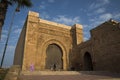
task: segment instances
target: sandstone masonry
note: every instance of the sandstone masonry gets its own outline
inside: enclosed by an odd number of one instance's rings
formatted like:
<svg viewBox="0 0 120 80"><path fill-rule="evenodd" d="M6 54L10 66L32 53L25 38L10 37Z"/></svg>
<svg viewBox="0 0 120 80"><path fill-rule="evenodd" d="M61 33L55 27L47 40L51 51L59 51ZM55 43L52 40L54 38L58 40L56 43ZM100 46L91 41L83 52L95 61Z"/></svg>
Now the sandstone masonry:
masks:
<svg viewBox="0 0 120 80"><path fill-rule="evenodd" d="M52 22L45 20L39 18L39 14L35 12L32 12L30 11L27 18L21 33L17 46L15 52L14 65L20 65L23 71L24 70L28 70L30 69L30 65L33 64L35 68L35 70L47 70L45 69L46 63L46 57L47 59L46 51L47 47L51 44L55 44L59 46L61 48L62 52L62 60L63 70L67 70L70 69L72 56L70 60L70 57L73 53L74 55L73 48L74 48L83 41L83 38L82 25L76 24L73 27L57 23L53 22Z"/></svg>

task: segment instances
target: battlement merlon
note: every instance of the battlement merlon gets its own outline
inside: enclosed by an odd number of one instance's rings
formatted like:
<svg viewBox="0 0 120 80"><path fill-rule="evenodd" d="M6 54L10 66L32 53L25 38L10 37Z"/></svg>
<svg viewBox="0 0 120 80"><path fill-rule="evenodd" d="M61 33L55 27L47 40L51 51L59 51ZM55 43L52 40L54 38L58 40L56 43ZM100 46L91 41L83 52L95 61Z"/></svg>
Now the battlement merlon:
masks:
<svg viewBox="0 0 120 80"><path fill-rule="evenodd" d="M29 11L28 14L28 16L32 16L40 18L39 17L39 13L31 11Z"/></svg>
<svg viewBox="0 0 120 80"><path fill-rule="evenodd" d="M81 43L82 41L83 43L83 29L82 25L78 24L76 24L72 26L72 30L71 28L73 35L74 33L73 38L75 39L76 37L76 42L75 40L73 41L77 43L74 43L77 45Z"/></svg>
<svg viewBox="0 0 120 80"><path fill-rule="evenodd" d="M28 12L27 20L29 23L29 21L34 23L38 23L39 21L39 13L31 11Z"/></svg>
<svg viewBox="0 0 120 80"><path fill-rule="evenodd" d="M78 24L74 24L73 27L75 27L79 29L83 29L82 25Z"/></svg>
<svg viewBox="0 0 120 80"><path fill-rule="evenodd" d="M76 33L83 34L83 29L82 25L78 24L74 24L72 27L72 29L76 31Z"/></svg>

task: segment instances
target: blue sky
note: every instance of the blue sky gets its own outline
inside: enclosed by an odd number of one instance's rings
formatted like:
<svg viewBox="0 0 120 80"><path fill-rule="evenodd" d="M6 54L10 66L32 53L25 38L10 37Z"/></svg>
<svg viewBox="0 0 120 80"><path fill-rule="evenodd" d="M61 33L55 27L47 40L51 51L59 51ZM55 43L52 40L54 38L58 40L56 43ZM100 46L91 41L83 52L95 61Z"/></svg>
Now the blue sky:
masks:
<svg viewBox="0 0 120 80"><path fill-rule="evenodd" d="M32 0L33 3L33 7L31 8L27 8L21 9L21 11L20 12L15 14L13 26L12 24L12 30L8 44L4 61L4 67L8 67L12 65L13 61L14 53L17 42L22 28L25 20L27 16L27 14L29 10L37 12L40 14L40 18L45 19L50 21L54 21L60 23L72 26L73 25L76 23L83 25L84 33L84 40L88 40L90 37L90 35L89 30L90 30L100 24L110 19L111 18L120 22L120 0ZM3 27L2 36L2 38L0 42L0 62L1 60L1 56L2 56L5 43L7 37L8 29L12 20L11 20L14 10L16 6L16 5L12 6L9 6L8 11L6 17L5 23Z"/></svg>

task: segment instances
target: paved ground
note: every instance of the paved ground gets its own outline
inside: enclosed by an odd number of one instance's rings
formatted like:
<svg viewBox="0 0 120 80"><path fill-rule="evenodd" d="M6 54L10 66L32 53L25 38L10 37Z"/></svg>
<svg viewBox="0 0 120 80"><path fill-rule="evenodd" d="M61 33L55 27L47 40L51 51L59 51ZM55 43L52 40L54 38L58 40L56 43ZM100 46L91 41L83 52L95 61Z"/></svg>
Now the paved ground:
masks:
<svg viewBox="0 0 120 80"><path fill-rule="evenodd" d="M120 80L120 75L116 74L110 74L106 73L108 74L104 73L99 73L101 74L95 73L90 73L86 72L88 73L84 72L80 72L80 74L75 74L69 75L71 74L67 75L63 73L63 75L41 75L37 74L33 75L32 73L32 75L28 74L27 75L25 74L21 74L19 77L20 80Z"/></svg>
<svg viewBox="0 0 120 80"><path fill-rule="evenodd" d="M46 76L44 75L45 76L33 75L35 76L31 75L26 75L28 76L21 76L20 80L95 80L106 79L110 79L110 77L106 77L102 76L103 77L99 76L97 76L93 75L95 76L91 75L93 76L87 75L81 75L83 76L77 75L49 75L51 76L47 75Z"/></svg>

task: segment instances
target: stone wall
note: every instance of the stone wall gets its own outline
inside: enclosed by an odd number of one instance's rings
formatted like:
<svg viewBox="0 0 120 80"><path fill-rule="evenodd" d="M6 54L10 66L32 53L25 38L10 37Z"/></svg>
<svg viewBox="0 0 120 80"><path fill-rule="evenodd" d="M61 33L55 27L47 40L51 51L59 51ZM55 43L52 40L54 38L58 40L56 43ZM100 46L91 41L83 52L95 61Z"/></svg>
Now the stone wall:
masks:
<svg viewBox="0 0 120 80"><path fill-rule="evenodd" d="M24 47L25 43L26 29L26 21L25 24L22 30L19 38L18 41L15 51L14 59L15 59L13 63L14 65L22 65L23 57ZM23 66L21 66L21 67L22 67Z"/></svg>
<svg viewBox="0 0 120 80"><path fill-rule="evenodd" d="M97 28L92 30L92 34L94 34L93 38L94 42L93 43L95 58L96 58L95 61L96 63L95 70L103 70L118 71L120 72L119 66L120 68L120 66L118 62L120 59L120 38L119 33L120 35L120 29L118 23L112 21L108 21L110 22L107 22L101 25Z"/></svg>
<svg viewBox="0 0 120 80"><path fill-rule="evenodd" d="M120 29L119 25L120 23L119 23L115 21L112 20L108 21L91 30L91 38L90 40L85 42L81 44L79 44L78 49L78 53L76 59L79 59L79 64L83 65L81 66L81 70L84 70L84 59L83 54L84 56L85 52L89 52L91 56L92 60L92 62L94 70L106 71L119 72L120 72L120 66L118 61L120 60L120 38L119 33L120 35Z"/></svg>
<svg viewBox="0 0 120 80"><path fill-rule="evenodd" d="M4 80L19 80L19 77L21 69L19 65L15 65L11 67L10 68L7 73Z"/></svg>

